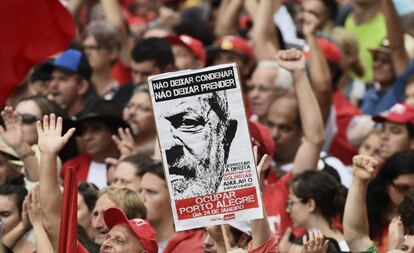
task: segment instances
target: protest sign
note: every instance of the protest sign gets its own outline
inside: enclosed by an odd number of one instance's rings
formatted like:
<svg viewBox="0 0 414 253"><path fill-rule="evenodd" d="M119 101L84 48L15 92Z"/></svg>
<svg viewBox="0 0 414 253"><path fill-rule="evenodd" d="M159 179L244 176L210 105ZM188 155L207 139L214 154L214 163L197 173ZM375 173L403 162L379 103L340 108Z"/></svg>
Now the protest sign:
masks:
<svg viewBox="0 0 414 253"><path fill-rule="evenodd" d="M175 225L177 231L217 224L223 224L231 220L244 220L257 219L263 217L259 185L254 161L237 70L236 64L225 64L198 70L189 70L167 73L149 77L149 84L165 172L171 198L171 202Z"/></svg>

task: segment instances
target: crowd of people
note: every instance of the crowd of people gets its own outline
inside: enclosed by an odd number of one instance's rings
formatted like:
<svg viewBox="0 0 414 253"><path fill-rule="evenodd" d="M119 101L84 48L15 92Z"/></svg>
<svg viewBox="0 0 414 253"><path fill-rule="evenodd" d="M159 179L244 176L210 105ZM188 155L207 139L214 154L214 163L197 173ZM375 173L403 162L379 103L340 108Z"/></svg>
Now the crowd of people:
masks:
<svg viewBox="0 0 414 253"><path fill-rule="evenodd" d="M76 22L76 37L69 47L35 65L2 108L0 124L0 252L31 253L69 252L67 245L74 245L77 252L104 253L145 252L150 253L293 252L314 253L339 252L414 252L414 2L409 0L70 0L59 0ZM265 218L176 232L167 181L162 163L148 81L149 76L178 70L195 69L233 62L237 65L245 110L256 160ZM223 170L237 124L221 111L228 103L220 104L226 93L199 98L194 110L214 111L214 118L209 124L166 109L165 117L175 130L186 132L186 136L174 135L165 162L180 176L184 169L193 171L193 181L187 185L176 183L172 189L183 196L196 192L193 186L202 184L213 193L221 182L207 183L203 179ZM203 131L208 124L217 126L217 132L206 130L208 152L198 149L189 130ZM171 120L177 113L180 122Z"/></svg>

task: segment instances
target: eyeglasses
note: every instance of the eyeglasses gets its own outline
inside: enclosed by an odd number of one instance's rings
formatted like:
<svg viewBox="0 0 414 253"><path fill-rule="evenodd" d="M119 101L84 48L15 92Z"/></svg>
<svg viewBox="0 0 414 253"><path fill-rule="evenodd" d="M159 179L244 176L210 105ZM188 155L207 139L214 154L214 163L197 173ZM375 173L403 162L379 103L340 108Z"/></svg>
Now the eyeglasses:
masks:
<svg viewBox="0 0 414 253"><path fill-rule="evenodd" d="M292 208L295 203L302 202L302 199L293 200L289 199L286 203L287 205L286 210L289 214L291 212Z"/></svg>
<svg viewBox="0 0 414 253"><path fill-rule="evenodd" d="M84 45L83 48L84 51L97 51L105 47L98 45Z"/></svg>
<svg viewBox="0 0 414 253"><path fill-rule="evenodd" d="M25 114L20 114L22 121L25 124L31 124L35 123L38 119L35 115L29 114L27 114L23 113Z"/></svg>

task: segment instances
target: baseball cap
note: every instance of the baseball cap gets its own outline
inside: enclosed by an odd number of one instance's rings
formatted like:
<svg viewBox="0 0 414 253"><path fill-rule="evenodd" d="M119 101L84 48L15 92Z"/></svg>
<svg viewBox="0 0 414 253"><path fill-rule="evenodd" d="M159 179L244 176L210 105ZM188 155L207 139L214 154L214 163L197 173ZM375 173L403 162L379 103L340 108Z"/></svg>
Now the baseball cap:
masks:
<svg viewBox="0 0 414 253"><path fill-rule="evenodd" d="M171 45L178 45L182 46L186 48L198 59L204 62L206 61L207 56L202 42L188 35L184 35L175 36L177 35L172 35L164 37L165 40Z"/></svg>
<svg viewBox="0 0 414 253"><path fill-rule="evenodd" d="M127 225L130 229L136 236L136 237L141 244L148 253L158 253L158 247L156 237L156 233L152 226L145 220L141 219L133 219L129 220L126 216L123 211L117 208L110 208L105 211L103 216L106 225L110 229L116 225L121 224Z"/></svg>
<svg viewBox="0 0 414 253"><path fill-rule="evenodd" d="M82 51L75 49L68 49L61 54L52 62L48 64L48 70L50 74L54 69L58 69L70 74L77 74L86 80L90 80L90 75L91 77L92 70L85 55Z"/></svg>
<svg viewBox="0 0 414 253"><path fill-rule="evenodd" d="M397 103L388 111L384 113L377 115L373 116L373 120L377 122L391 122L399 124L409 124L414 125L414 105L410 105L402 103Z"/></svg>
<svg viewBox="0 0 414 253"><path fill-rule="evenodd" d="M247 60L251 60L253 57L253 52L251 47L246 40L239 36L231 35L228 35L221 37L218 42L217 45L208 47L207 50L208 53L214 55L219 52L224 51L234 52L245 58Z"/></svg>

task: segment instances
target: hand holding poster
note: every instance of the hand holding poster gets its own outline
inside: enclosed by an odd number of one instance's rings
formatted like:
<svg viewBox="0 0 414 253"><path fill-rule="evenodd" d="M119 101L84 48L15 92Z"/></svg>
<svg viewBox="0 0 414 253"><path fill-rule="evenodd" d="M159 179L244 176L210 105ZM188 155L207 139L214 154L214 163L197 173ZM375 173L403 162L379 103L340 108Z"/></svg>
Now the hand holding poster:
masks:
<svg viewBox="0 0 414 253"><path fill-rule="evenodd" d="M259 186L251 146L237 71L235 64L226 64L193 71L188 70L163 74L150 77L149 82L152 100L164 166L171 198L171 202L175 224L177 231L210 225L225 223L229 220L244 220L257 219L263 217Z"/></svg>

